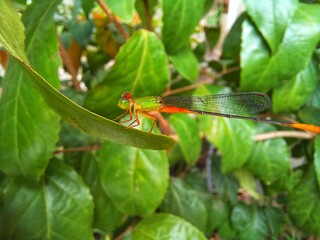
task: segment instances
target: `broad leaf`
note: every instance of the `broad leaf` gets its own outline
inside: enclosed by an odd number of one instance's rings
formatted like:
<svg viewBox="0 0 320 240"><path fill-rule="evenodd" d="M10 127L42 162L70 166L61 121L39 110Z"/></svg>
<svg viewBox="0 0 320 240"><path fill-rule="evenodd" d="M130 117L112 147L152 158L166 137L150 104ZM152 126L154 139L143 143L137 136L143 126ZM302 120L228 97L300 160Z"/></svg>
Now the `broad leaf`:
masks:
<svg viewBox="0 0 320 240"><path fill-rule="evenodd" d="M241 73L241 82L240 86L242 90L249 91L253 90L266 92L280 83L280 81L285 80L294 76L304 69L310 61L313 50L320 39L320 17L320 5L314 4L313 5L300 3L292 19L285 32L282 40L276 52L270 53L269 49L264 40L259 33L260 29L255 27L250 21L244 21L243 25L242 38L241 63L242 72ZM264 9L258 14L266 14Z"/></svg>
<svg viewBox="0 0 320 240"><path fill-rule="evenodd" d="M186 221L176 216L168 214L156 214L144 219L134 228L133 233L133 240L143 240L147 239L160 240L166 239L167 240L204 240L207 238L199 230L192 225Z"/></svg>
<svg viewBox="0 0 320 240"><path fill-rule="evenodd" d="M160 207L161 211L173 214L181 217L191 223L196 227L204 232L206 228L208 216L206 207L204 203L201 199L199 193L185 183L180 179L172 178L167 192L163 202Z"/></svg>
<svg viewBox="0 0 320 240"><path fill-rule="evenodd" d="M200 20L203 15L206 8L206 4L207 0L178 0L174 1L170 0L163 0L163 20L162 39L165 46L166 50L170 55L174 55L180 50L185 47L188 42L190 36L194 31L196 26Z"/></svg>
<svg viewBox="0 0 320 240"><path fill-rule="evenodd" d="M93 226L98 229L110 233L110 234L126 220L127 216L123 213L113 204L111 200L103 189L101 185L98 162L97 163L98 158L92 154L87 154L83 159L81 169L81 174L84 180L89 187L91 192L93 196L94 204L94 219Z"/></svg>
<svg viewBox="0 0 320 240"><path fill-rule="evenodd" d="M246 191L246 193L253 197L253 198L258 199L261 197L259 193L257 191L256 181L252 173L249 171L245 169L240 169L235 172L235 173L240 183L241 188Z"/></svg>
<svg viewBox="0 0 320 240"><path fill-rule="evenodd" d="M232 224L234 228L238 231L239 235L239 239L248 240L253 240L266 239L267 231L267 226L265 222L265 215L261 210L254 206L249 206L245 204L240 202L232 209L231 218Z"/></svg>
<svg viewBox="0 0 320 240"><path fill-rule="evenodd" d="M150 95L161 94L165 89L169 76L169 72L166 54L161 42L154 33L143 30L139 30L133 34L129 40L122 47L115 60L115 64L105 78L104 81L89 91L88 95L85 101L85 106L95 112L105 116L109 116L113 118L124 111L116 106L122 92L126 91L130 91L134 97L142 97Z"/></svg>
<svg viewBox="0 0 320 240"><path fill-rule="evenodd" d="M254 126L250 121L241 120L237 119L230 119L219 117L203 116L204 121L210 122L207 126L204 130L206 136L221 152L223 156L222 165L222 171L226 173L226 172L230 172L240 168L244 165L248 158L253 148L254 144L253 140ZM210 125L212 127L207 127Z"/></svg>
<svg viewBox="0 0 320 240"><path fill-rule="evenodd" d="M189 82L193 82L197 79L199 72L198 67L198 63L197 59L192 51L186 47L184 48L183 48L173 55L168 56L177 70L181 75L183 77L189 81Z"/></svg>
<svg viewBox="0 0 320 240"><path fill-rule="evenodd" d="M310 168L308 172L300 182L289 192L287 206L288 211L291 218L294 222L296 226L310 235L320 235L320 194L319 187L313 168Z"/></svg>
<svg viewBox="0 0 320 240"><path fill-rule="evenodd" d="M93 205L91 196L89 190L83 182L79 175L72 169L58 160L54 159L49 165L44 177L40 182L31 182L13 181L8 185L3 194L2 204L0 209L1 225L0 238L9 240L30 239L93 239L91 225L93 216Z"/></svg>
<svg viewBox="0 0 320 240"><path fill-rule="evenodd" d="M42 175L55 147L58 137L60 128L59 123L60 117L50 109L33 86L27 75L15 61L10 61L3 82L3 93L0 103L0 152L4 152L1 157L0 166L2 170L8 174L16 176L26 176L38 178ZM26 50L31 64L44 76L50 79L52 85L56 87L59 85L57 70L60 63L56 53L58 49L58 46L53 25L53 17L60 0L50 1L49 5L47 1L37 1L30 5L24 13L23 20L26 27ZM3 14L2 21L11 15ZM47 61L43 61L43 55L47 56ZM40 56L39 51L44 54ZM22 41L24 37L20 37Z"/></svg>
<svg viewBox="0 0 320 240"><path fill-rule="evenodd" d="M107 142L101 146L98 165L100 170L100 179L102 187L115 205L123 212L129 215L137 215L144 216L152 214L163 199L168 183L169 174L168 169L168 161L163 151L158 151L142 150L129 147L125 147L115 143Z"/></svg>
<svg viewBox="0 0 320 240"><path fill-rule="evenodd" d="M269 184L283 178L290 172L291 166L290 156L289 149L285 140L281 138L275 138L277 139L272 139L255 143L255 146L248 159L245 166L254 174L267 184ZM262 133L266 131L274 131L275 127L265 124L260 124L258 129L258 133Z"/></svg>
<svg viewBox="0 0 320 240"><path fill-rule="evenodd" d="M122 21L126 23L130 23L133 19L134 11L135 11L134 6L135 0L104 0L109 8L111 9L113 13L120 17Z"/></svg>
<svg viewBox="0 0 320 240"><path fill-rule="evenodd" d="M171 115L169 121L171 125L172 125L179 137L179 144L185 160L189 165L193 165L198 159L200 154L201 148L201 140L200 138L198 126L196 120L185 114L173 114L175 115Z"/></svg>
<svg viewBox="0 0 320 240"><path fill-rule="evenodd" d="M274 112L292 112L297 110L304 105L317 85L319 74L318 68L314 62L310 62L307 67L297 74L297 75L290 79L284 84L274 90L273 95L273 108Z"/></svg>
<svg viewBox="0 0 320 240"><path fill-rule="evenodd" d="M268 206L264 208L263 211L266 217L266 223L268 227L268 232L269 230L270 235L275 237L279 235L282 230L282 229L284 222L284 216L285 216L283 212L280 208L272 207L273 206Z"/></svg>
<svg viewBox="0 0 320 240"><path fill-rule="evenodd" d="M246 9L247 13L252 19L255 24L260 31L267 42L273 53L277 51L279 46L282 41L285 32L288 25L289 25L297 7L298 7L298 0L281 0L283 1L271 0L263 1L259 2L254 0L245 0L244 2Z"/></svg>
<svg viewBox="0 0 320 240"><path fill-rule="evenodd" d="M0 19L0 41L7 50L14 56L19 58L23 61L28 62L27 57L25 53L25 49L24 40L25 40L24 33L24 27L21 21L20 22L20 17L14 9L10 0L4 0L0 2L0 12L2 17Z"/></svg>

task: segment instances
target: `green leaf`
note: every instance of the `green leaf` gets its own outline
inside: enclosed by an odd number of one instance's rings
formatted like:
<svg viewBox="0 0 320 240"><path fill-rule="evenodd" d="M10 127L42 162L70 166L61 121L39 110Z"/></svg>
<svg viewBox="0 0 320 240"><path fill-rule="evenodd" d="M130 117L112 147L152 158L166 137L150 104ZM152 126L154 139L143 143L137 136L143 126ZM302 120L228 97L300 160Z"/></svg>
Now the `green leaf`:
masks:
<svg viewBox="0 0 320 240"><path fill-rule="evenodd" d="M210 199L209 205L207 209L208 215L208 222L207 227L209 231L210 229L210 234L215 230L223 225L228 220L230 213L230 208L227 204L227 202L217 197L215 197Z"/></svg>
<svg viewBox="0 0 320 240"><path fill-rule="evenodd" d="M173 214L181 217L189 222L199 229L204 232L206 228L208 216L206 207L204 203L201 199L197 191L196 191L187 184L180 179L176 178L172 178L170 181L170 184L165 197L160 207L161 211Z"/></svg>
<svg viewBox="0 0 320 240"><path fill-rule="evenodd" d="M293 16L298 6L298 0L287 0L281 1L273 0L258 2L254 0L245 0L244 2L246 10L248 14L252 19L263 36L271 49L273 53L276 52L282 40L287 27L290 23Z"/></svg>
<svg viewBox="0 0 320 240"><path fill-rule="evenodd" d="M168 82L169 72L167 58L162 44L155 34L144 30L139 30L133 34L126 44L122 46L115 60L115 64L105 78L103 82L99 84L90 91L89 92L84 104L88 108L97 113L106 116L116 117L124 110L122 110L116 106L122 92L126 91L130 91L134 97L144 97L144 96L160 94L164 91Z"/></svg>
<svg viewBox="0 0 320 240"><path fill-rule="evenodd" d="M317 136L315 139L314 146L315 150L314 155L314 165L317 179L319 188L320 186L320 136Z"/></svg>
<svg viewBox="0 0 320 240"><path fill-rule="evenodd" d="M172 126L175 130L179 137L179 144L181 148L185 160L189 165L193 165L198 159L200 154L201 148L201 141L199 133L199 131L197 123L195 119L185 114L173 114L175 115L171 115L169 121Z"/></svg>
<svg viewBox="0 0 320 240"><path fill-rule="evenodd" d="M213 143L221 152L223 156L222 167L222 171L226 173L233 171L240 168L244 165L248 158L253 148L254 144L253 139L254 127L253 123L244 120L234 119L230 119L219 117L206 116L202 116L203 120L204 121L208 122L207 127L205 127L204 132L209 141Z"/></svg>
<svg viewBox="0 0 320 240"><path fill-rule="evenodd" d="M0 214L1 220L1 225L0 238L9 240L13 239L17 240L22 239L93 239L91 226L92 222L93 208L92 198L87 188L80 177L73 169L57 160L53 160L49 165L44 177L40 182L12 181L5 190L3 196Z"/></svg>
<svg viewBox="0 0 320 240"><path fill-rule="evenodd" d="M320 39L319 30L320 32L320 5L314 4L313 5L300 3L292 19L285 32L281 42L276 52L270 53L269 49L260 34L261 28L256 28L249 20L243 22L241 59L241 81L240 85L241 89L246 91L257 90L265 92L278 85L280 81L291 78L297 74L307 66L311 59L312 53L316 45ZM266 14L264 9L260 14Z"/></svg>
<svg viewBox="0 0 320 240"><path fill-rule="evenodd" d="M267 231L267 226L265 222L265 216L262 211L261 211L255 206L250 206L240 202L232 209L231 218L232 224L235 229L239 232L239 239L243 239L248 240L252 239L255 240L262 239L266 239Z"/></svg>
<svg viewBox="0 0 320 240"><path fill-rule="evenodd" d="M176 216L168 214L156 214L144 219L134 228L133 233L133 240L144 240L148 239L157 240L164 240L162 239L171 240L204 240L207 238L199 230L189 223L182 219Z"/></svg>
<svg viewBox="0 0 320 240"><path fill-rule="evenodd" d="M263 209L263 211L266 217L266 223L268 227L268 229L271 235L272 236L276 237L279 236L279 235L282 230L282 229L284 222L284 214L282 210L279 209L281 208L276 208L271 206L267 206L267 207Z"/></svg>
<svg viewBox="0 0 320 240"><path fill-rule="evenodd" d="M135 215L146 216L153 213L163 198L168 185L169 172L168 171L168 161L163 151L156 151L144 150L122 146L111 142L106 142L101 146L99 159L100 179L102 187L115 205L123 212L129 215Z"/></svg>
<svg viewBox="0 0 320 240"><path fill-rule="evenodd" d="M250 155L247 161L245 166L254 174L267 184L272 183L286 176L290 172L291 166L290 154L289 149L285 140L281 138L272 139L255 143L253 150ZM257 133L262 133L268 131L275 131L276 127L261 123L258 128L259 132Z"/></svg>
<svg viewBox="0 0 320 240"><path fill-rule="evenodd" d="M103 189L101 185L100 177L99 172L98 159L95 155L91 154L87 154L83 159L81 169L81 174L84 180L89 187L93 196L94 204L94 221L93 226L98 229L100 229L111 234L116 228L123 224L126 219L126 215L121 212L112 202Z"/></svg>
<svg viewBox="0 0 320 240"><path fill-rule="evenodd" d="M193 53L189 48L185 47L176 52L174 55L170 55L169 58L170 59L177 70L181 75L183 77L192 83L196 80L199 74L198 66L198 62L197 59Z"/></svg>
<svg viewBox="0 0 320 240"><path fill-rule="evenodd" d="M206 8L206 0L178 0L174 1L170 0L163 0L163 20L162 39L166 49L169 55L173 55L186 46L188 42L190 36L194 31L196 26L200 20L203 15Z"/></svg>
<svg viewBox="0 0 320 240"><path fill-rule="evenodd" d="M121 18L122 21L126 23L130 23L133 19L134 12L135 10L134 6L135 0L104 0L113 13L114 13Z"/></svg>
<svg viewBox="0 0 320 240"><path fill-rule="evenodd" d="M14 176L26 176L34 178L38 178L42 175L55 147L58 137L60 128L59 123L60 117L49 108L40 95L33 87L27 76L16 62L10 60L3 82L3 93L0 103L0 140L0 152L6 152L1 156L0 167L5 173ZM59 84L57 70L60 63L56 53L58 49L58 46L52 20L57 6L61 2L59 1L51 1L49 5L47 1L37 1L30 5L24 13L23 20L26 27L26 51L31 63L42 74L48 78L56 88ZM44 54L47 57L47 61L43 61ZM43 55L40 55L39 50Z"/></svg>
<svg viewBox="0 0 320 240"><path fill-rule="evenodd" d="M320 235L320 195L319 186L313 168L310 168L308 172L300 182L289 192L287 205L287 209L291 218L294 222L296 226L310 235Z"/></svg>
<svg viewBox="0 0 320 240"><path fill-rule="evenodd" d="M297 110L304 105L317 85L319 74L318 68L315 62L310 62L307 67L300 72L295 76L287 81L284 85L274 89L273 96L273 111L277 113L278 112L292 112ZM282 96L286 96L285 98Z"/></svg>
<svg viewBox="0 0 320 240"><path fill-rule="evenodd" d="M171 147L174 143L173 139L166 137L152 135L132 129L127 129L119 124L104 118L93 113L75 104L59 92L42 77L31 67L26 63L23 51L22 45L13 52L16 61L22 68L25 73L27 73L34 86L39 90L42 96L50 107L59 114L63 116L67 120L77 127L88 133L97 137L114 141L126 145L144 148L157 149L166 149ZM6 18L0 18L1 43L8 51L15 47L10 44L16 40L7 37L12 37L11 35L1 34L5 30L4 26L10 24L10 29L16 29L22 31L24 30L12 24L19 20L17 13L15 17L16 20L9 20ZM10 6L0 7L0 13L5 16L7 16L7 12L1 12L5 9L10 8ZM0 4L6 3L7 2L2 0ZM22 33L16 35L20 36Z"/></svg>
<svg viewBox="0 0 320 240"><path fill-rule="evenodd" d="M80 22L76 22L73 24L71 29L72 35L76 42L79 43L82 48L85 49L88 44L90 40L91 35L93 30L93 22L89 20L87 20Z"/></svg>
<svg viewBox="0 0 320 240"><path fill-rule="evenodd" d="M233 174L224 174L220 171L221 167L220 159L214 158L211 161L211 167L212 183L214 187L213 191L218 193L218 195L234 204L237 200L238 191L239 187L239 184L236 178Z"/></svg>
<svg viewBox="0 0 320 240"><path fill-rule="evenodd" d="M258 199L261 197L259 193L257 192L257 188L255 179L252 173L249 171L245 169L240 169L235 172L235 173L240 183L241 188L245 190L249 195L256 199Z"/></svg>
<svg viewBox="0 0 320 240"><path fill-rule="evenodd" d="M4 1L0 1L0 10L1 14L0 23L0 41L5 48L13 55L20 58L23 61L28 62L27 57L25 53L25 49L24 40L25 40L24 33L24 27L17 12L14 9L11 1L7 0L2 0Z"/></svg>
<svg viewBox="0 0 320 240"><path fill-rule="evenodd" d="M232 26L232 27L228 33L223 43L223 54L222 59L238 59L240 54L241 42L242 24L245 19L248 16L245 14L241 14L236 21Z"/></svg>

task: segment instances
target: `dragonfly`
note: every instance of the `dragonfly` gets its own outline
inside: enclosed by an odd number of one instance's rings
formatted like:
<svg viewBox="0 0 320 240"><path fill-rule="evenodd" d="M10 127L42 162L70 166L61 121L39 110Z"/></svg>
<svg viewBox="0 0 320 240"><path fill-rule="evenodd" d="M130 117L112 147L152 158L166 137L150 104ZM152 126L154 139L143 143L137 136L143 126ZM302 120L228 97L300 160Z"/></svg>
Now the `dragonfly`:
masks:
<svg viewBox="0 0 320 240"><path fill-rule="evenodd" d="M146 117L152 120L153 122L149 133L151 133L156 123L156 118L148 113L154 111L169 113L189 113L205 115L210 115L229 118L244 119L258 122L262 122L304 130L316 133L320 133L320 127L315 125L293 122L283 121L261 118L254 116L271 108L272 104L271 100L268 95L258 92L244 92L196 96L171 96L162 98L159 96L150 96L135 98L128 91L121 94L121 96L118 102L118 106L126 111L115 119L115 120L119 119L128 114L129 114L129 119L121 122L131 122L127 128L139 126L140 122L139 115Z"/></svg>

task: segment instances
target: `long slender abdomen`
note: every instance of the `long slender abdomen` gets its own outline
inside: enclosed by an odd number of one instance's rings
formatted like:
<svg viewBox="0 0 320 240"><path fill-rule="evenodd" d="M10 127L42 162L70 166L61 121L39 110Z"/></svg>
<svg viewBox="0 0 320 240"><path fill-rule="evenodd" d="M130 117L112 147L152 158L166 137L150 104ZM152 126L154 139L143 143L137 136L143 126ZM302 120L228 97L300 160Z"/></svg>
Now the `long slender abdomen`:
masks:
<svg viewBox="0 0 320 240"><path fill-rule="evenodd" d="M160 112L173 113L195 113L187 109L173 106L164 106L161 110L160 108Z"/></svg>

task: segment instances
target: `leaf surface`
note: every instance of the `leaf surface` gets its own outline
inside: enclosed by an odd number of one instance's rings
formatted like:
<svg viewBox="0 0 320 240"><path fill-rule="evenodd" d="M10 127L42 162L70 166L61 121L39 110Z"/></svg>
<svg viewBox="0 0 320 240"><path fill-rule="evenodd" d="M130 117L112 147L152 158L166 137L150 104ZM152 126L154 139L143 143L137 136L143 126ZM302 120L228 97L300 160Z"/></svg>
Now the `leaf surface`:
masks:
<svg viewBox="0 0 320 240"><path fill-rule="evenodd" d="M166 195L160 208L162 212L170 213L181 217L189 222L199 229L205 231L206 226L208 218L208 215L206 207L204 203L201 199L199 194L192 188L187 184L180 179L176 178L172 178L168 189Z"/></svg>
<svg viewBox="0 0 320 240"><path fill-rule="evenodd" d="M104 0L107 4L110 9L111 9L113 13L120 17L122 21L126 23L130 23L133 19L135 8L134 9L135 0Z"/></svg>
<svg viewBox="0 0 320 240"><path fill-rule="evenodd" d="M185 114L173 114L175 115L171 115L169 121L172 126L175 130L179 137L179 144L185 160L189 165L193 165L198 159L200 154L201 148L201 140L200 138L198 126L196 120Z"/></svg>
<svg viewBox="0 0 320 240"><path fill-rule="evenodd" d="M190 240L194 239L201 240L205 240L206 238L200 231L188 222L184 220L179 217L173 215L160 213L161 214L154 214L151 216L142 220L136 227L133 232L133 240L142 240L149 239L158 240L162 239L173 240Z"/></svg>
<svg viewBox="0 0 320 240"><path fill-rule="evenodd" d="M0 214L1 220L1 227L0 238L9 240L30 239L93 239L91 225L93 216L93 207L92 198L88 189L78 174L73 169L57 160L53 160L49 165L44 177L40 182L32 182L12 181L4 191L3 196Z"/></svg>
<svg viewBox="0 0 320 240"><path fill-rule="evenodd" d="M282 40L287 27L290 23L295 12L298 6L298 0L285 0L280 2L276 0L264 1L260 2L252 0L245 0L244 3L248 14L256 25L260 31L267 42L272 51L272 52L276 52Z"/></svg>
<svg viewBox="0 0 320 240"><path fill-rule="evenodd" d="M100 155L98 164L100 171L100 179L102 187L115 205L123 212L129 215L135 215L146 216L153 213L163 198L168 185L169 172L168 171L168 161L163 151L157 151L143 150L129 147L125 147L115 143L109 142L105 142L100 150Z"/></svg>
<svg viewBox="0 0 320 240"><path fill-rule="evenodd" d="M259 32L260 28L256 28L251 22L247 20L243 22L241 60L241 66L242 70L240 87L242 91L260 91L265 92L276 86L282 81L295 76L309 64L314 49L320 38L319 31L320 33L320 7L317 3L312 5L300 3L297 8L292 19L285 32L282 40L276 52L271 52ZM262 9L259 14L263 15L267 14Z"/></svg>

